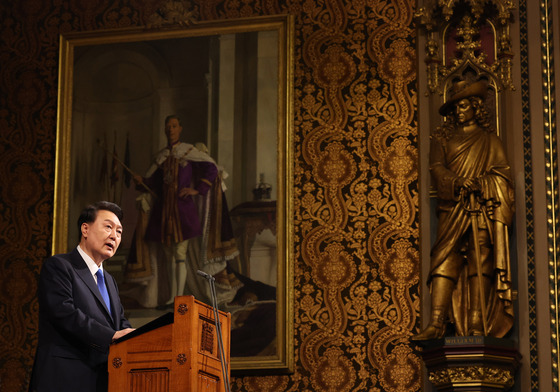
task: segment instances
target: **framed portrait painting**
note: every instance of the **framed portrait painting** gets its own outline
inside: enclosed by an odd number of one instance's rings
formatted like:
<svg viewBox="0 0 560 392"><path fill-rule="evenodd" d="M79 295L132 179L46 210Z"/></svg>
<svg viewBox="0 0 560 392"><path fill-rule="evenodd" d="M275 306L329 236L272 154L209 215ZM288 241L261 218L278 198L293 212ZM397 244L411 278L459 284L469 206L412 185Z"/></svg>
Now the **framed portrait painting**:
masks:
<svg viewBox="0 0 560 392"><path fill-rule="evenodd" d="M162 152L170 148L165 119L174 118L181 126L179 141L212 165L217 173L211 185L212 197L194 196L202 234L190 239L186 251L186 277L178 292L211 304L208 282L196 273L202 269L216 278L216 290L220 309L232 313L231 370L238 373L265 370L290 371L293 363L292 336L291 264L292 260L291 177L292 148L290 117L293 19L288 16L272 16L214 22L200 22L185 26L108 30L72 33L61 36L53 253L67 252L78 244L79 233L75 223L82 208L98 200L111 200L124 208L123 238L117 254L104 265L116 277L127 315L136 328L166 312L168 299L173 296L173 267L166 256L165 245L149 238L159 194L150 188L148 179L162 166ZM217 237L229 247L218 257L211 246Z"/></svg>

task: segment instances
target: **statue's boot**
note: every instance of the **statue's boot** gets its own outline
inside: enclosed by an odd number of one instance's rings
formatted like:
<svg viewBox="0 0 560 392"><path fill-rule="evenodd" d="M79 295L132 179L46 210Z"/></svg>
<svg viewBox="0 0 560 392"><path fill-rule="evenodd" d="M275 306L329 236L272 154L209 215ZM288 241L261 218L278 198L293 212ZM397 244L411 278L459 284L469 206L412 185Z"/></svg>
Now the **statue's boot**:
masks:
<svg viewBox="0 0 560 392"><path fill-rule="evenodd" d="M436 339L443 337L445 332L445 323L453 289L456 283L445 277L438 276L433 278L432 282L431 305L431 312L430 321L427 327L423 331L418 334L413 336L410 340L417 341Z"/></svg>
<svg viewBox="0 0 560 392"><path fill-rule="evenodd" d="M469 277L469 293L470 301L468 315L468 336L483 336L485 335L481 301L480 296L479 280L477 276ZM488 299L491 286L491 280L487 276L483 275L482 279L483 283L484 301L488 312Z"/></svg>
<svg viewBox="0 0 560 392"><path fill-rule="evenodd" d="M417 341L422 341L426 340L437 339L443 337L445 330L445 321L447 310L442 308L432 308L431 315L430 323L423 331L418 334L413 336L410 340Z"/></svg>
<svg viewBox="0 0 560 392"><path fill-rule="evenodd" d="M482 312L479 310L470 310L468 320L468 336L484 336L484 330L482 316Z"/></svg>

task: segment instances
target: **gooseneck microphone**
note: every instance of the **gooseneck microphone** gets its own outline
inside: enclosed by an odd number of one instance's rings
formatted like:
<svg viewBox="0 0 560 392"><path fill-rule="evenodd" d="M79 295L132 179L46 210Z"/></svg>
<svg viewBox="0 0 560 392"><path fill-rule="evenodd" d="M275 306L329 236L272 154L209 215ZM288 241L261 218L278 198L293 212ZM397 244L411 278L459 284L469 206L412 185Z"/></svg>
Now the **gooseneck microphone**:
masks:
<svg viewBox="0 0 560 392"><path fill-rule="evenodd" d="M227 371L227 364L226 359L224 353L223 342L221 328L221 323L219 320L219 315L217 303L217 298L215 286L215 278L211 275L198 269L197 274L204 278L209 282L211 294L212 304L215 322L215 326L217 333L217 337L220 353L222 372L225 389L227 392L231 392L230 386L229 375Z"/></svg>
<svg viewBox="0 0 560 392"><path fill-rule="evenodd" d="M203 271L199 270L198 269L197 274L205 278L206 279L211 280L215 280L215 278L209 274Z"/></svg>

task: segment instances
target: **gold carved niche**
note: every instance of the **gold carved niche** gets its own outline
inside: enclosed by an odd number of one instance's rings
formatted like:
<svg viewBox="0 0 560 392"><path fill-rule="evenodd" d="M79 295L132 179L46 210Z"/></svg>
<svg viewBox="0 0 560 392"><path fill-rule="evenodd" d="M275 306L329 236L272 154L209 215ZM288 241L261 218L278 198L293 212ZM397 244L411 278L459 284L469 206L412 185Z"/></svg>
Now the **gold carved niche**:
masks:
<svg viewBox="0 0 560 392"><path fill-rule="evenodd" d="M510 27L514 5L511 0L492 0L483 2L476 0L425 0L419 7L415 18L426 34L425 55L425 60L427 71L427 81L429 93L444 92L448 81L455 75L464 75L471 71L478 75L486 74L490 80L494 80L498 91L505 89L514 89L511 72L513 55L510 36Z"/></svg>

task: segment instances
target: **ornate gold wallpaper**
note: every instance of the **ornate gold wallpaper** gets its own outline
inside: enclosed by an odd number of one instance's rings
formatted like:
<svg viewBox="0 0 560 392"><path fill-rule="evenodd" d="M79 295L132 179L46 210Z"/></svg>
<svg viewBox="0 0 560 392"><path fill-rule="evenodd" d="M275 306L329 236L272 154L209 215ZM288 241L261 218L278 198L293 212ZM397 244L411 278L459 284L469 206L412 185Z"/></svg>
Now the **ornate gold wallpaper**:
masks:
<svg viewBox="0 0 560 392"><path fill-rule="evenodd" d="M413 0L192 0L198 20L228 19L260 15L291 14L296 17L294 80L294 214L296 242L294 254L295 373L290 375L238 377L232 379L234 391L420 391L422 363L408 340L419 324L418 183L416 53ZM51 251L59 34L65 32L145 25L166 2L159 0L23 0L0 4L0 181L1 185L0 220L0 386L3 391L25 391L36 341L37 303L35 297L36 281L42 261Z"/></svg>

